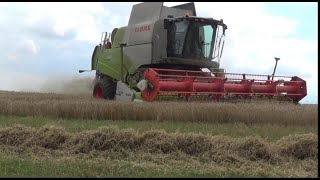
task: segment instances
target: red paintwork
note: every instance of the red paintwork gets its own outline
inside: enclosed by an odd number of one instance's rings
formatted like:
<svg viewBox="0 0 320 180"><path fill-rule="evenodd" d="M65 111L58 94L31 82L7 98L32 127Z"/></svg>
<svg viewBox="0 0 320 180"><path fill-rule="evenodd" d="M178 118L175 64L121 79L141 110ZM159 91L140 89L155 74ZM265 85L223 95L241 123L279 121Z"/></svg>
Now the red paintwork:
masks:
<svg viewBox="0 0 320 180"><path fill-rule="evenodd" d="M207 96L211 95L214 99L218 100L225 95L237 95L244 98L249 98L257 95L271 97L283 95L288 97L295 103L297 103L307 95L307 91L306 82L302 79L298 77L280 76L274 76L274 80L271 80L271 76L267 75L244 74L232 73L216 73L197 71L161 69L150 68L145 71L144 76L153 87L154 88L148 88L141 93L142 97L147 101L153 101L157 96L172 95L184 96L187 100L192 95L203 95ZM226 78L218 77L219 74L226 77L231 76L240 76L240 78ZM256 79L252 78L247 77L256 77ZM175 75L167 75L171 73ZM290 80L283 80L288 79Z"/></svg>
<svg viewBox="0 0 320 180"><path fill-rule="evenodd" d="M100 86L98 86L96 90L96 96L94 96L98 99L99 99L103 98L103 94L102 87Z"/></svg>

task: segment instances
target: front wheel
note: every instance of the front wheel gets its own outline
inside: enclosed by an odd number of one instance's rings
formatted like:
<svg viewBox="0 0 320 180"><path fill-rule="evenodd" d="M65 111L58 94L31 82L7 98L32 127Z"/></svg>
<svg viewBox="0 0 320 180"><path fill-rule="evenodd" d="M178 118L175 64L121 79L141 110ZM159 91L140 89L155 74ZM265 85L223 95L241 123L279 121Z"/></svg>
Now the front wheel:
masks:
<svg viewBox="0 0 320 180"><path fill-rule="evenodd" d="M93 92L93 96L98 99L104 99L113 100L115 99L116 89L116 82L114 82L112 78L108 77L103 77L105 78L102 78L97 81L96 82L94 86Z"/></svg>

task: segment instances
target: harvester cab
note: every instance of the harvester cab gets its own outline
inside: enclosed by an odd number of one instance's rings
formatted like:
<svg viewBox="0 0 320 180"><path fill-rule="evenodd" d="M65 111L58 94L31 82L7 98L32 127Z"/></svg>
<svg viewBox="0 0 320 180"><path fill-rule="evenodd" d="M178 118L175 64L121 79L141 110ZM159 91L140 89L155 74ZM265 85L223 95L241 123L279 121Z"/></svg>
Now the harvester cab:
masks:
<svg viewBox="0 0 320 180"><path fill-rule="evenodd" d="M283 96L296 103L306 96L306 82L300 78L296 77L275 76L232 73L226 73L224 69L220 68L220 60L222 56L227 25L221 20L197 16L194 2L171 7L163 6L163 2L144 2L133 6L128 24L124 27L116 28L110 33L102 33L100 44L95 47L92 57L91 70L96 70L93 93L94 97L98 98L134 101L132 100L149 101L168 99L183 99L187 100L196 99L222 100L230 98L249 99L256 96L265 96L269 98Z"/></svg>

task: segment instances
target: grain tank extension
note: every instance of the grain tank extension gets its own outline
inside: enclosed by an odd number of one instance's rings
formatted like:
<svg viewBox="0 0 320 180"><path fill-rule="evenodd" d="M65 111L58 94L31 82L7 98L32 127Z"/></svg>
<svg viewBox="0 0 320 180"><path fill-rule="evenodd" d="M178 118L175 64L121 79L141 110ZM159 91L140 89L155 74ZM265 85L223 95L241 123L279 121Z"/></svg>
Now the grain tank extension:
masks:
<svg viewBox="0 0 320 180"><path fill-rule="evenodd" d="M224 69L220 68L220 60L222 56L225 36L227 26L223 21L210 18L198 17L193 2L172 7L163 6L163 2L144 2L133 6L128 25L124 27L114 28L111 33L102 33L101 43L95 47L92 57L91 70L96 70L96 76L94 82L93 97L112 100L131 101L135 100L142 101L150 101L182 99L187 100L201 99L221 101L232 98L241 99L249 99L256 97L278 98L283 97L293 102L297 103L307 95L306 82L302 79L296 76L259 75L238 73L226 73Z"/></svg>

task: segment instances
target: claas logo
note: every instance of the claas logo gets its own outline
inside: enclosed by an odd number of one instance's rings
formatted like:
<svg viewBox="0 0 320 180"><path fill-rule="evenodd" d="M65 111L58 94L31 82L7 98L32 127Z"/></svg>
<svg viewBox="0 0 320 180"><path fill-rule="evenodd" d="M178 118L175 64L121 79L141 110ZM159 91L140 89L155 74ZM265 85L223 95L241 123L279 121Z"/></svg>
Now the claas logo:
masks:
<svg viewBox="0 0 320 180"><path fill-rule="evenodd" d="M146 26L137 27L135 28L135 32L139 32L148 31L150 30L150 25L144 25Z"/></svg>

